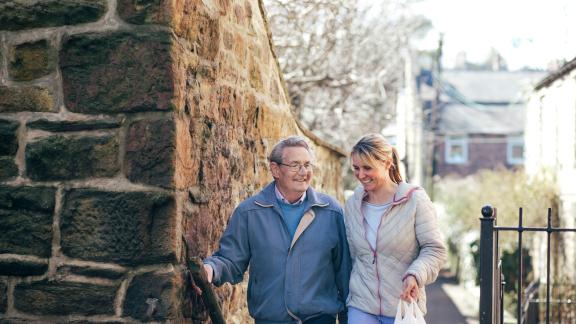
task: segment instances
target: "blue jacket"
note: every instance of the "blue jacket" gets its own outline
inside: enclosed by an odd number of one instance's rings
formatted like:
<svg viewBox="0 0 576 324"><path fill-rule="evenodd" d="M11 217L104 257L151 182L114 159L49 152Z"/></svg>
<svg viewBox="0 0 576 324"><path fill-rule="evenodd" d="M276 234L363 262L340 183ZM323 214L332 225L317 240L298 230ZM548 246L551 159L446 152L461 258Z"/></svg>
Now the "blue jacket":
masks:
<svg viewBox="0 0 576 324"><path fill-rule="evenodd" d="M287 227L282 217L275 193L275 185L273 181L259 193L245 200L236 208L220 241L220 248L215 254L203 261L214 268L213 283L218 286L226 282L234 284L242 281L244 273L249 265L248 301L249 313L259 323L292 323L296 321L303 321L324 314L336 314L344 310L347 296L351 264L345 232L342 209L336 200L326 195L315 192L312 188L308 188L305 202L305 212L292 240Z"/></svg>

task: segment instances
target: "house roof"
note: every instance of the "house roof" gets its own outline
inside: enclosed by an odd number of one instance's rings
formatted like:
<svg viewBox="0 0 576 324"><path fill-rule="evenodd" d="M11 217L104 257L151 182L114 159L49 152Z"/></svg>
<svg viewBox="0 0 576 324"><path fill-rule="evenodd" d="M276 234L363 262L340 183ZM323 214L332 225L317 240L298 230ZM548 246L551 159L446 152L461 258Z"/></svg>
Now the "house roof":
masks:
<svg viewBox="0 0 576 324"><path fill-rule="evenodd" d="M535 85L534 90L538 90L545 87L549 86L550 84L556 80L561 78L565 75L569 73L573 70L576 69L576 57L570 61L566 63L556 71L551 73Z"/></svg>
<svg viewBox="0 0 576 324"><path fill-rule="evenodd" d="M438 123L438 133L459 135L470 134L492 134L509 135L522 134L524 127L524 105L519 104L513 105L498 105L483 107L472 107L460 104L447 104L441 108Z"/></svg>
<svg viewBox="0 0 576 324"><path fill-rule="evenodd" d="M441 80L444 87L444 94L442 100L446 102L459 102L466 101L487 104L503 104L524 102L523 93L531 90L534 84L546 75L546 72L532 71L493 71L447 70L441 74ZM458 95L464 96L465 100L458 100ZM451 93L455 91L458 93L456 99Z"/></svg>

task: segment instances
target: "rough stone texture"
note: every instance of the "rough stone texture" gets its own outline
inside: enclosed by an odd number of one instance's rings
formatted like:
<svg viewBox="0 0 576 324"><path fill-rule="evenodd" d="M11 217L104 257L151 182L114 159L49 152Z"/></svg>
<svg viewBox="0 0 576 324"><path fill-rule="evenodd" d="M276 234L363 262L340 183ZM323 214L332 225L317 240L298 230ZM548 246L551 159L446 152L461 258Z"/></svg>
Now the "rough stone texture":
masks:
<svg viewBox="0 0 576 324"><path fill-rule="evenodd" d="M186 190L189 194L180 201L184 215L184 232L192 244L190 254L204 257L212 253L218 248L218 242L233 210L240 201L256 193L272 179L268 170L266 156L272 147L280 138L295 134L307 137L315 149L321 169L314 176L313 186L320 191L335 195L342 200L341 171L341 153L327 146L320 140L301 128L292 116L274 56L270 48L267 30L258 1L233 2L225 1L211 1L213 9L200 5L192 6L182 17L176 14L175 34L199 46L195 53L184 52L176 58L176 66L186 66L185 85L175 93L185 93L181 110L187 114L175 116L177 140L175 187ZM233 286L224 286L217 289L226 320L230 322L249 322L246 304L246 286L242 284ZM194 303L193 309L200 313L201 307ZM220 16L213 14L219 8ZM195 60L195 54L201 59Z"/></svg>
<svg viewBox="0 0 576 324"><path fill-rule="evenodd" d="M15 155L18 149L18 140L17 131L19 126L19 122L10 120L6 120L0 119L0 181L8 180L17 176L18 174L18 168L14 160Z"/></svg>
<svg viewBox="0 0 576 324"><path fill-rule="evenodd" d="M67 192L61 217L61 226L62 250L64 254L70 257L88 260L112 262L129 265L170 262L175 260L174 233L175 227L174 202L172 197L162 193L140 192L106 192L87 189L75 189Z"/></svg>
<svg viewBox="0 0 576 324"><path fill-rule="evenodd" d="M41 40L31 43L25 43L15 46L12 50L13 53L9 65L9 74L11 78L17 81L29 81L46 75L54 71L56 66L56 50L49 44L47 40Z"/></svg>
<svg viewBox="0 0 576 324"><path fill-rule="evenodd" d="M6 312L7 304L7 285L2 281L0 281L0 313L2 313Z"/></svg>
<svg viewBox="0 0 576 324"><path fill-rule="evenodd" d="M172 1L171 7L163 6L158 6L154 7L155 14L158 18L164 15L170 15L172 19L169 23L175 34L193 44L194 48L193 52L203 58L210 60L214 60L219 52L220 42L221 25L225 20L223 16L228 14L230 0L213 0L201 3L202 2L191 0L183 1ZM155 23L165 24L161 20L156 19ZM169 2L164 0L165 3Z"/></svg>
<svg viewBox="0 0 576 324"><path fill-rule="evenodd" d="M163 111L171 109L171 101L173 89L172 70L170 59L171 33L159 32L152 34L132 34L121 32L102 34L84 34L70 37L64 41L60 55L60 64L62 72L64 96L66 107L73 112L93 114L106 113L118 113L142 111Z"/></svg>
<svg viewBox="0 0 576 324"><path fill-rule="evenodd" d="M18 168L14 161L14 158L9 156L0 156L0 181L5 181L14 178L18 176Z"/></svg>
<svg viewBox="0 0 576 324"><path fill-rule="evenodd" d="M214 41L220 38L220 33L221 33L219 21L206 14L199 14L193 19L196 19L187 32L188 33L186 38L195 43L198 44L198 55L204 59L213 60L215 59L219 51L220 45L220 41Z"/></svg>
<svg viewBox="0 0 576 324"><path fill-rule="evenodd" d="M126 295L126 301L124 305L124 313L133 318L143 321L174 319L178 317L178 305L173 304L180 299L182 284L180 277L172 273L160 274L150 273L146 273L135 277L131 282Z"/></svg>
<svg viewBox="0 0 576 324"><path fill-rule="evenodd" d="M93 315L112 315L114 311L113 305L117 287L113 286L101 286L97 285L67 282L54 282L43 281L32 283L21 283L16 286L14 292L14 304L16 309L21 312L39 315L68 315L72 314Z"/></svg>
<svg viewBox="0 0 576 324"><path fill-rule="evenodd" d="M127 134L126 143L125 165L127 177L133 182L142 183L165 187L171 187L174 173L174 165L175 139L174 122L171 120L142 120L133 123L129 126Z"/></svg>
<svg viewBox="0 0 576 324"><path fill-rule="evenodd" d="M15 155L18 148L18 140L16 132L19 126L19 122L15 121L8 120L4 120L0 119L0 156Z"/></svg>
<svg viewBox="0 0 576 324"><path fill-rule="evenodd" d="M54 95L50 90L35 86L10 87L0 86L0 113L7 112L21 112L25 111L40 112L56 112L57 108L54 103Z"/></svg>
<svg viewBox="0 0 576 324"><path fill-rule="evenodd" d="M117 9L119 16L128 23L141 25L142 24L156 24L167 25L170 21L170 14L169 9L170 1L164 0L145 0L141 1L127 0L118 0Z"/></svg>
<svg viewBox="0 0 576 324"><path fill-rule="evenodd" d="M106 0L49 0L33 1L11 0L5 0L0 3L0 30L19 30L32 28L62 26L63 25L71 25L96 21L105 13L107 7Z"/></svg>
<svg viewBox="0 0 576 324"><path fill-rule="evenodd" d="M110 279L114 280L120 278L126 273L122 271L118 271L111 269L102 269L94 268L87 266L81 266L65 265L58 268L58 274L73 274L91 277L97 277Z"/></svg>
<svg viewBox="0 0 576 324"><path fill-rule="evenodd" d="M0 276L19 276L23 277L25 276L40 275L46 272L48 268L48 262L23 261L9 260L0 260Z"/></svg>
<svg viewBox="0 0 576 324"><path fill-rule="evenodd" d="M271 180L265 156L280 137L298 134L309 138L315 148L320 167L313 182L315 188L342 198L339 154L302 128L293 118L278 66L272 51L261 2L256 0L116 0L118 16L125 22L116 30L109 25L91 24L85 28L34 30L3 34L1 46L4 72L10 69L13 46L26 39L38 39L39 31L57 47L60 76L54 73L36 82L52 90L13 85L0 87L0 112L27 112L6 118L27 120L25 166L18 165L24 182L55 181L62 192L62 201L58 205L62 260L56 259L56 282L44 282L30 289L30 279L9 281L20 283L15 292L16 310L0 321L19 322L26 313L38 314L38 322L71 321L69 314L89 314L100 297L84 294L93 287L70 287L66 279L104 278L119 282L144 265L173 265L180 270L181 234L186 235L191 243L190 255L203 257L213 252L234 208L244 199L256 193ZM206 321L204 308L198 298L188 298L181 274L139 273L128 283L121 317L72 317L76 322L119 321L191 322ZM236 285L226 285L216 289L227 323L250 323L246 302L246 281ZM99 137L110 138L110 147L95 158L87 157L101 145L93 142ZM2 207L0 223L15 219L13 210ZM67 258L99 262L103 265L80 266ZM39 254L22 250L33 243L12 248L11 254ZM107 269L111 263L126 266L126 272ZM36 111L59 111L61 103L65 108L58 114L37 114ZM93 170L109 170L107 165L118 172L105 175ZM102 309L112 315L111 297ZM46 100L41 100L30 91L44 91ZM158 298L155 310L148 313L148 305ZM47 134L43 131L64 133L79 131L83 134ZM65 294L64 306L53 304ZM88 171L82 173L73 167L79 164ZM133 191L144 186L152 188L148 191ZM32 305L31 300L40 300L41 306ZM47 255L52 241L46 240ZM51 208L47 224L53 222ZM12 73L4 78L11 82ZM6 246L2 235L0 246Z"/></svg>
<svg viewBox="0 0 576 324"><path fill-rule="evenodd" d="M0 281L0 313L4 313L6 312L6 308L8 305L8 288L4 282Z"/></svg>
<svg viewBox="0 0 576 324"><path fill-rule="evenodd" d="M26 175L32 179L41 181L56 180L63 180L84 178L91 177L111 177L118 173L119 169L118 157L119 151L118 142L115 136L89 137L75 137L51 136L28 144L26 148Z"/></svg>
<svg viewBox="0 0 576 324"><path fill-rule="evenodd" d="M4 317L4 319L0 319L0 324L77 324L96 323L103 324L101 323L112 324L124 324L128 322L120 320L108 320L97 317L93 318L88 317L78 320L71 320L65 316L59 320L50 319L50 320L43 319L39 320L23 319L19 319L15 317Z"/></svg>
<svg viewBox="0 0 576 324"><path fill-rule="evenodd" d="M108 129L117 128L120 126L120 122L111 120L95 120L79 121L61 120L55 121L44 119L39 119L27 123L27 127L33 129L39 129L54 132L84 131L93 130Z"/></svg>
<svg viewBox="0 0 576 324"><path fill-rule="evenodd" d="M0 227L2 230L2 235L0 235L0 253L25 254L31 254L43 257L50 257L52 233L52 215L55 204L55 189L44 187L20 187L0 186Z"/></svg>

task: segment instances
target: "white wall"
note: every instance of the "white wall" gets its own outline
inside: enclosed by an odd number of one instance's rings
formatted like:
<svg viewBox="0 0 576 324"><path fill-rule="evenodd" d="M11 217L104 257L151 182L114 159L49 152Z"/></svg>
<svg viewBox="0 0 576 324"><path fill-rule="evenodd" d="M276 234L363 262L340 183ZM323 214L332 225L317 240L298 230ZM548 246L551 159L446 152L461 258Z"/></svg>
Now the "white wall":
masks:
<svg viewBox="0 0 576 324"><path fill-rule="evenodd" d="M525 138L525 169L528 174L534 176L541 174L546 170L551 174L550 180L555 182L558 187L560 200L560 208L559 212L561 227L576 228L576 69L548 86L536 91L532 94L527 107ZM576 268L576 235L570 234L562 234L565 246L561 250L566 254L560 257L566 262L565 266L572 269ZM572 280L576 283L576 275L572 274ZM545 272L540 274L545 276Z"/></svg>

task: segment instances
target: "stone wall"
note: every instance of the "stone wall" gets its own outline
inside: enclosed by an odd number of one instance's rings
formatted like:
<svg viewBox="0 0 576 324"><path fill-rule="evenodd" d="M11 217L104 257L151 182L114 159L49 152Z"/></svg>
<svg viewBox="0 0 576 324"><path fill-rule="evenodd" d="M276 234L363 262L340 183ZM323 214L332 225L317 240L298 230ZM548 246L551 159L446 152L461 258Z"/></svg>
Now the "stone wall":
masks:
<svg viewBox="0 0 576 324"><path fill-rule="evenodd" d="M292 117L284 85L270 41L264 10L259 0L60 0L28 1L7 0L0 2L0 234L0 322L50 322L205 321L206 313L197 298L189 298L183 265L182 234L192 243L190 255L204 257L213 251L235 205L270 181L265 155L278 138L292 134L306 135L314 144L321 169L315 176L314 187L342 198L341 153L305 130ZM217 288L226 318L230 322L246 322L245 284Z"/></svg>

